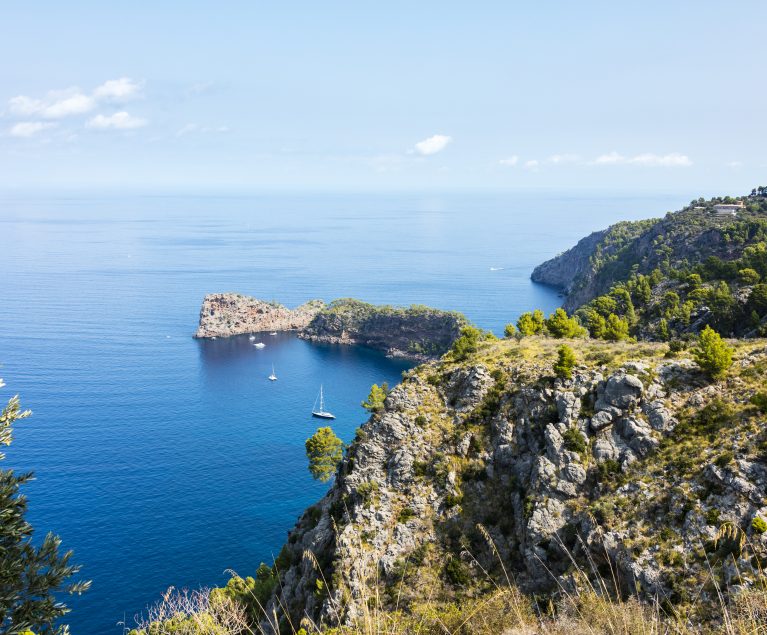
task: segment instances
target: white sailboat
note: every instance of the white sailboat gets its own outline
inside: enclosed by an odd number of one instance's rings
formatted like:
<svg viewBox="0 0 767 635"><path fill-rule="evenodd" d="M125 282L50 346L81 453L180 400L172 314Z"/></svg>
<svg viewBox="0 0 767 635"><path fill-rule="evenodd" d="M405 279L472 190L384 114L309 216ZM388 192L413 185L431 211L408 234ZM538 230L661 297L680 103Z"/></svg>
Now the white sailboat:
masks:
<svg viewBox="0 0 767 635"><path fill-rule="evenodd" d="M266 344L262 342L258 342L254 344L254 347L261 349L265 347L266 345Z"/></svg>
<svg viewBox="0 0 767 635"><path fill-rule="evenodd" d="M250 335L248 340L252 342L256 340L256 336L254 335Z"/></svg>
<svg viewBox="0 0 767 635"><path fill-rule="evenodd" d="M277 379L274 368L274 364L272 367L272 371L271 375L267 376L270 381L276 381Z"/></svg>
<svg viewBox="0 0 767 635"><path fill-rule="evenodd" d="M322 385L321 385L319 394L315 401L312 411L312 416L319 418L328 419L335 419L335 415L325 410L324 400L323 389ZM319 399L319 410L317 407L317 402Z"/></svg>

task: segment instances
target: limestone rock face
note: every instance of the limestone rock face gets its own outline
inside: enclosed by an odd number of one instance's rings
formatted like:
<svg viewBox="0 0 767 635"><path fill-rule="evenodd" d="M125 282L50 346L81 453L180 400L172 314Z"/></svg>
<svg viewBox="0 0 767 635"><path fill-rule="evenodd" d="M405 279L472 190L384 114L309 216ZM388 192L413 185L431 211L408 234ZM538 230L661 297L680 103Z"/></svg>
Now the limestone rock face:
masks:
<svg viewBox="0 0 767 635"><path fill-rule="evenodd" d="M500 558L523 592L554 595L567 585L576 558L585 572L592 566L612 571L627 593L635 593L638 586L648 599L669 595L695 562L691 555L714 539L721 521L747 528L755 516L767 519L767 465L759 455L733 456L727 462L719 459L721 447L703 458L703 446L667 465L652 464L668 452L682 421L689 426L690 403L703 407L721 397L721 387L705 383L686 360L630 362L618 368L575 369L571 380L553 379L549 369L519 355L509 342L510 355L472 359L459 364L444 360L414 368L388 396L383 409L362 426L325 497L301 516L279 558L281 583L266 610L295 625L305 618L328 625L352 625L366 611L365 598L380 597L383 608L404 607L436 595L456 597L462 590L446 572L446 563L456 558L482 583ZM678 464L699 460L696 479L683 481ZM737 566L746 579L755 574L749 560L740 559ZM661 555L660 531L677 542ZM750 532L749 540L767 549L767 537ZM328 579L327 591L319 594L316 579ZM745 359L762 364L767 351ZM609 525L616 514L624 514L624 524ZM310 550L317 564L303 555ZM492 548L483 535L493 536ZM682 563L673 571L670 562Z"/></svg>
<svg viewBox="0 0 767 635"><path fill-rule="evenodd" d="M200 313L199 326L195 334L196 338L225 337L242 334L262 332L299 330L305 328L325 305L322 301L314 300L306 303L294 309L290 309L280 304L264 302L255 298L234 293L219 293L208 295L204 298Z"/></svg>

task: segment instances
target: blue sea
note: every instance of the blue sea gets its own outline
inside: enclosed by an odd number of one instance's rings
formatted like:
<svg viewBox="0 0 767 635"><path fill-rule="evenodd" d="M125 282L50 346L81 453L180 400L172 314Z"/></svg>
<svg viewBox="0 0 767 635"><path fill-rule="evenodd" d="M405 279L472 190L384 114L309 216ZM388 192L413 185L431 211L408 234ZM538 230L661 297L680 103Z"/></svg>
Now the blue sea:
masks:
<svg viewBox="0 0 767 635"><path fill-rule="evenodd" d="M201 299L208 292L235 291L293 306L313 298L356 297L373 303L422 304L461 311L478 325L499 333L524 310L538 307L550 312L560 303L556 292L529 282L531 269L593 231L619 220L653 217L679 207L691 197L543 192L501 193L431 193L402 194L318 193L214 196L86 194L7 194L0 196L0 375L6 382L0 402L18 392L34 416L19 424L4 466L34 471L37 479L25 488L36 535L55 530L82 565L82 577L94 581L90 592L72 599L68 621L75 635L116 635L169 586L194 588L225 583L228 569L250 575L262 560L270 564L302 510L322 496L328 485L312 481L306 467L303 442L319 425L309 414L321 383L339 435L348 442L367 417L360 404L372 383L396 383L409 364L362 348L313 345L288 334L262 337L267 347L255 349L246 337L203 341L193 340ZM273 364L279 380L266 381Z"/></svg>

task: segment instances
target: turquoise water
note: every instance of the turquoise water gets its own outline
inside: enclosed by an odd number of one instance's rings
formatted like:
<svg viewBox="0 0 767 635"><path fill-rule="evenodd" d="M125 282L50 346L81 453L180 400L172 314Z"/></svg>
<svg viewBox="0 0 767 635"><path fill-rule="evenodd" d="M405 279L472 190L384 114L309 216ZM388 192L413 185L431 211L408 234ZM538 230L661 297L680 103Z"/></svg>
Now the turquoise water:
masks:
<svg viewBox="0 0 767 635"><path fill-rule="evenodd" d="M364 349L312 345L287 334L263 338L267 346L259 351L244 337L201 342L192 339L202 296L212 291L236 291L295 305L312 298L356 297L376 303L423 304L462 311L478 325L500 333L504 324L532 306L550 311L559 303L556 293L528 281L533 266L563 250L585 234L617 220L653 216L681 206L686 196L626 197L599 195L455 193L451 194L202 196L1 196L0 233L2 244L0 323L0 375L9 385L0 391L2 401L18 391L35 416L19 426L5 466L35 471L38 479L27 487L31 521L39 533L56 530L94 584L91 592L72 600L69 621L75 634L120 634L118 622L139 612L170 585L196 587L226 581L225 568L251 574L260 561L272 561L300 512L323 494L327 486L312 481L306 469L303 441L319 424L308 415L321 382L325 387L328 407L339 416L332 425L347 442L366 417L359 404L373 382L395 383L409 364ZM279 381L265 380L274 363Z"/></svg>

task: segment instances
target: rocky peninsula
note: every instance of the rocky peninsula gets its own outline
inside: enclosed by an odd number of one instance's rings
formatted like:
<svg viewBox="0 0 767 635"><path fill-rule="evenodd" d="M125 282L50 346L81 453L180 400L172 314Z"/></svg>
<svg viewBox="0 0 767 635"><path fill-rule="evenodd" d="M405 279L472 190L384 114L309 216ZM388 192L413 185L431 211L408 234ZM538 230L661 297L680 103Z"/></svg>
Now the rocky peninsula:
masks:
<svg viewBox="0 0 767 635"><path fill-rule="evenodd" d="M196 338L225 337L241 334L276 331L297 331L300 337L315 342L339 344L359 345L381 351L392 357L405 357L421 361L436 359L448 351L468 321L462 314L416 305L407 308L370 304L352 299L340 299L327 304L320 300L312 300L292 310L275 302L267 302L251 297L233 293L219 293L206 296L201 309L199 325L195 334Z"/></svg>
<svg viewBox="0 0 767 635"><path fill-rule="evenodd" d="M304 329L325 305L321 300L312 300L294 309L290 309L276 302L266 302L256 298L235 293L213 293L204 298L200 312L199 325L194 338L226 337L250 333L280 331L294 331Z"/></svg>

